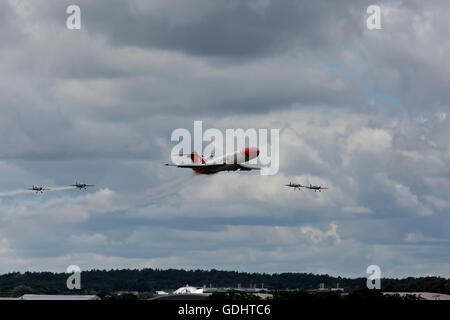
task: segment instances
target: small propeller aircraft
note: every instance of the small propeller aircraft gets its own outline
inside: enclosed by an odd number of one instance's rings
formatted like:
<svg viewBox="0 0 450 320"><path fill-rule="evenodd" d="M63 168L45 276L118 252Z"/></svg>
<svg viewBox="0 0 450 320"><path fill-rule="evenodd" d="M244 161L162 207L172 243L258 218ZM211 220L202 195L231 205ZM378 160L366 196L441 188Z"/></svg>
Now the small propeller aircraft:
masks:
<svg viewBox="0 0 450 320"><path fill-rule="evenodd" d="M297 184L293 183L289 182L291 183L284 185L286 186L294 188L294 190L301 190L301 188L306 188L312 190L321 192L321 190L327 189L329 188L319 186L315 186L310 184L309 186L305 185Z"/></svg>
<svg viewBox="0 0 450 320"><path fill-rule="evenodd" d="M305 186L305 188L312 190L314 190L316 193L317 191L321 192L321 190L327 189L329 188L319 186L315 186L310 184L309 188L308 186Z"/></svg>
<svg viewBox="0 0 450 320"><path fill-rule="evenodd" d="M85 189L85 191L87 187L92 187L96 185L92 185L84 184L76 182L74 185L70 185L70 186L78 188L80 190Z"/></svg>
<svg viewBox="0 0 450 320"><path fill-rule="evenodd" d="M32 187L27 189L27 190L36 191L36 193L43 193L43 191L45 191L50 190L50 189L42 187L38 187L33 185Z"/></svg>
<svg viewBox="0 0 450 320"><path fill-rule="evenodd" d="M294 188L294 190L301 190L302 187L307 187L300 184L297 184L293 183L289 182L291 183L284 185L286 186Z"/></svg>

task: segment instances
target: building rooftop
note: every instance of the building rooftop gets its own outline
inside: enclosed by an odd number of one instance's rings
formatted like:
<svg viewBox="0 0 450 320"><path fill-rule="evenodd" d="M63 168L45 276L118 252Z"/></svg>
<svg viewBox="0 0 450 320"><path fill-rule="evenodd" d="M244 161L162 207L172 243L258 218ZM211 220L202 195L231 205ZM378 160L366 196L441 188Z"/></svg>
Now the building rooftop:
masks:
<svg viewBox="0 0 450 320"><path fill-rule="evenodd" d="M202 288L198 289L198 288L187 285L185 286L180 288L174 291L173 294L203 294L203 290Z"/></svg>
<svg viewBox="0 0 450 320"><path fill-rule="evenodd" d="M383 292L383 294L388 295L398 295L402 296L411 295L417 296L423 299L428 300L450 300L450 295L446 294L427 292Z"/></svg>
<svg viewBox="0 0 450 320"><path fill-rule="evenodd" d="M19 298L21 300L100 300L99 296L93 295L44 295L30 294L26 294Z"/></svg>

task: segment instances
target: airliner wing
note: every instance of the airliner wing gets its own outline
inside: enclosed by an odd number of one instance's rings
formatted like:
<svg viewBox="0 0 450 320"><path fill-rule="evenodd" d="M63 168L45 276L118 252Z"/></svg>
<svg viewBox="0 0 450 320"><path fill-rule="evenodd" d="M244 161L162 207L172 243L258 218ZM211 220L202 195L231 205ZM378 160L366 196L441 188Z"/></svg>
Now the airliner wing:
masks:
<svg viewBox="0 0 450 320"><path fill-rule="evenodd" d="M245 166L240 164L236 165L240 168L237 168L242 171L260 170L262 169L258 167L253 167Z"/></svg>
<svg viewBox="0 0 450 320"><path fill-rule="evenodd" d="M238 170L243 171L260 170L260 168L254 167L250 167L240 164L227 164L225 165L220 165L218 166L223 166L223 170L222 168L221 171L236 171Z"/></svg>
<svg viewBox="0 0 450 320"><path fill-rule="evenodd" d="M193 169L198 168L211 169L215 169L223 166L223 164L209 164L211 165L205 164L182 164L178 165L174 164L165 164L166 166L170 166L182 168L189 168Z"/></svg>
<svg viewBox="0 0 450 320"><path fill-rule="evenodd" d="M239 170L243 171L260 170L260 168L254 167L249 167L239 164L230 164L232 165L224 164L182 164L178 165L174 164L164 164L167 166L171 166L181 168L200 169L211 170L222 169L219 171L234 171Z"/></svg>

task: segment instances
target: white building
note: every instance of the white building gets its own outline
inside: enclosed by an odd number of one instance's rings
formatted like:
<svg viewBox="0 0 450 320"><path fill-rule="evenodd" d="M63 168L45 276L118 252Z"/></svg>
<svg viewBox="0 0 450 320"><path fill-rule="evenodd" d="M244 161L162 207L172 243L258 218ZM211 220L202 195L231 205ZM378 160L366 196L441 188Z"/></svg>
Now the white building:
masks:
<svg viewBox="0 0 450 320"><path fill-rule="evenodd" d="M203 288L198 288L187 285L183 287L181 287L173 292L173 294L203 294Z"/></svg>
<svg viewBox="0 0 450 320"><path fill-rule="evenodd" d="M19 298L21 300L100 300L99 296L93 295L44 295L30 294L26 294Z"/></svg>

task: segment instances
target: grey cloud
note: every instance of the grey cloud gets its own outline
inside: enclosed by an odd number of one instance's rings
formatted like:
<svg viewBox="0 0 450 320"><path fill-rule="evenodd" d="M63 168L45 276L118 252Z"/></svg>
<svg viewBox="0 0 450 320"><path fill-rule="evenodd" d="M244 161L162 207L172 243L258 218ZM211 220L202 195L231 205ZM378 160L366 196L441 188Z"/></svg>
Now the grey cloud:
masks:
<svg viewBox="0 0 450 320"><path fill-rule="evenodd" d="M81 1L79 5L83 8L83 24L90 32L108 36L116 44L177 50L190 54L223 57L254 57L289 50L294 43L310 50L320 48L324 45L337 47L342 36L360 35L359 28L361 21L360 16L351 10L360 11L365 8L362 3L352 7L348 3L331 4L326 2L313 4L307 1L230 1L212 4L204 0L199 0L188 3L183 1L106 1L93 3ZM37 6L38 12L60 24L63 19L60 12L64 12L68 2L59 1ZM117 21L126 21L126 23L117 23Z"/></svg>

